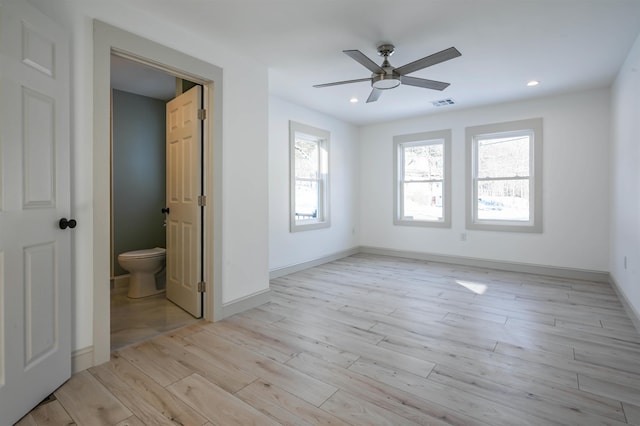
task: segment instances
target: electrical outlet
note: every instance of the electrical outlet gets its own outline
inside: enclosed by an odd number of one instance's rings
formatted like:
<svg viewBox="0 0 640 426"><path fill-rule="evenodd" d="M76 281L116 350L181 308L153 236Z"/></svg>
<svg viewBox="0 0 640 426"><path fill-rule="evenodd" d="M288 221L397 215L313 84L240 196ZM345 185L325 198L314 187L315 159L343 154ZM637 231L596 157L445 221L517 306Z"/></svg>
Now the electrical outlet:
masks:
<svg viewBox="0 0 640 426"><path fill-rule="evenodd" d="M461 233L460 236L460 241L467 241L467 234L465 233Z"/></svg>

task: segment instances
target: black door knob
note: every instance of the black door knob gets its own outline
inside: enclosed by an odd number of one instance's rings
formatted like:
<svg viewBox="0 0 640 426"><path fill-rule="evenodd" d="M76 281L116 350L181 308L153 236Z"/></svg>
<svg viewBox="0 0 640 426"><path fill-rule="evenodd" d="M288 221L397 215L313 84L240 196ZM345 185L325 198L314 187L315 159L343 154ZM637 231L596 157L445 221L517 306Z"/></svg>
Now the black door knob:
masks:
<svg viewBox="0 0 640 426"><path fill-rule="evenodd" d="M72 229L76 227L78 225L77 224L76 220L72 219L68 220L65 218L61 218L59 222L59 225L60 229L72 228Z"/></svg>
<svg viewBox="0 0 640 426"><path fill-rule="evenodd" d="M166 207L167 208L162 208L161 212L164 214L169 214L170 212L170 208Z"/></svg>

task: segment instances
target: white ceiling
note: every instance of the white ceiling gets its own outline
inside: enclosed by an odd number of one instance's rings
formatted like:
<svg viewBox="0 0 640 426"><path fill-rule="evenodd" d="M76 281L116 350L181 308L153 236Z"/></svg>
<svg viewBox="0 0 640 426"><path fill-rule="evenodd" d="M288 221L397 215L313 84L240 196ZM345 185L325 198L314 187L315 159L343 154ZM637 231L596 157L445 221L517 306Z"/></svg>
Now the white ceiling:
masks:
<svg viewBox="0 0 640 426"><path fill-rule="evenodd" d="M640 30L640 0L269 0L128 0L129 5L187 28L205 38L214 39L268 66L271 94L356 124L362 124L559 93L610 86ZM369 77L370 71L341 52L346 49L358 49L377 63L381 63L375 48L383 42L394 43L396 51L389 61L396 67L453 46L463 53L460 57L411 74L413 76L449 82L450 86L442 92L407 86L384 92L378 103L365 103L371 88L367 82L316 89L313 84ZM451 97L457 104L438 108L431 102ZM540 80L541 84L535 88L527 87L526 82L532 79ZM348 102L355 95L361 102L354 104Z"/></svg>

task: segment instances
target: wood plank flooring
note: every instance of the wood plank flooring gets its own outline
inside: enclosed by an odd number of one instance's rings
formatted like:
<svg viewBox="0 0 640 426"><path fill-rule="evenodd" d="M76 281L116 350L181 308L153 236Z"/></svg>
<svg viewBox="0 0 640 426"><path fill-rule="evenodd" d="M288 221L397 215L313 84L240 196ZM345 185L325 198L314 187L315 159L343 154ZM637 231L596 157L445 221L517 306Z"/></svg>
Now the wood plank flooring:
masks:
<svg viewBox="0 0 640 426"><path fill-rule="evenodd" d="M179 330L115 352L110 362L76 375L54 393L57 398L36 408L18 424L23 425L388 425L640 425L640 338L611 287L607 284L360 254L271 281L272 302L217 323L199 322Z"/></svg>

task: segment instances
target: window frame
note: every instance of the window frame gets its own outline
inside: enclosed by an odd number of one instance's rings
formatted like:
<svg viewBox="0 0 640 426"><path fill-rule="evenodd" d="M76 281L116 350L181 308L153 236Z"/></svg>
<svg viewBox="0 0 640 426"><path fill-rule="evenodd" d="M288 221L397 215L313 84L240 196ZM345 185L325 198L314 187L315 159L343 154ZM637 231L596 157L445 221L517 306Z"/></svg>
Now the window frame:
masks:
<svg viewBox="0 0 640 426"><path fill-rule="evenodd" d="M298 232L326 228L330 227L329 190L329 158L330 132L322 129L293 121L289 121L289 128L290 182L290 206L289 210L290 220L290 232ZM296 203L296 180L295 151L296 141L299 134L309 136L317 142L319 147L318 164L319 175L317 180L319 193L317 217L305 220L296 220L296 213L295 209Z"/></svg>
<svg viewBox="0 0 640 426"><path fill-rule="evenodd" d="M452 160L451 151L451 129L432 131L393 136L394 182L394 225L403 226L414 226L444 228L451 228L451 164ZM405 219L402 215L404 208L403 184L404 182L404 147L434 145L437 144L443 144L443 152L442 207L442 220L421 220Z"/></svg>
<svg viewBox="0 0 640 426"><path fill-rule="evenodd" d="M472 230L481 230L534 233L542 233L543 228L542 223L543 214L542 203L543 122L542 118L535 118L522 120L469 127L466 128L466 169L467 173L466 196L468 205L466 211L466 228ZM478 176L478 141L499 137L530 135L529 158L529 221L495 219L478 219ZM510 178L505 176L495 180Z"/></svg>

